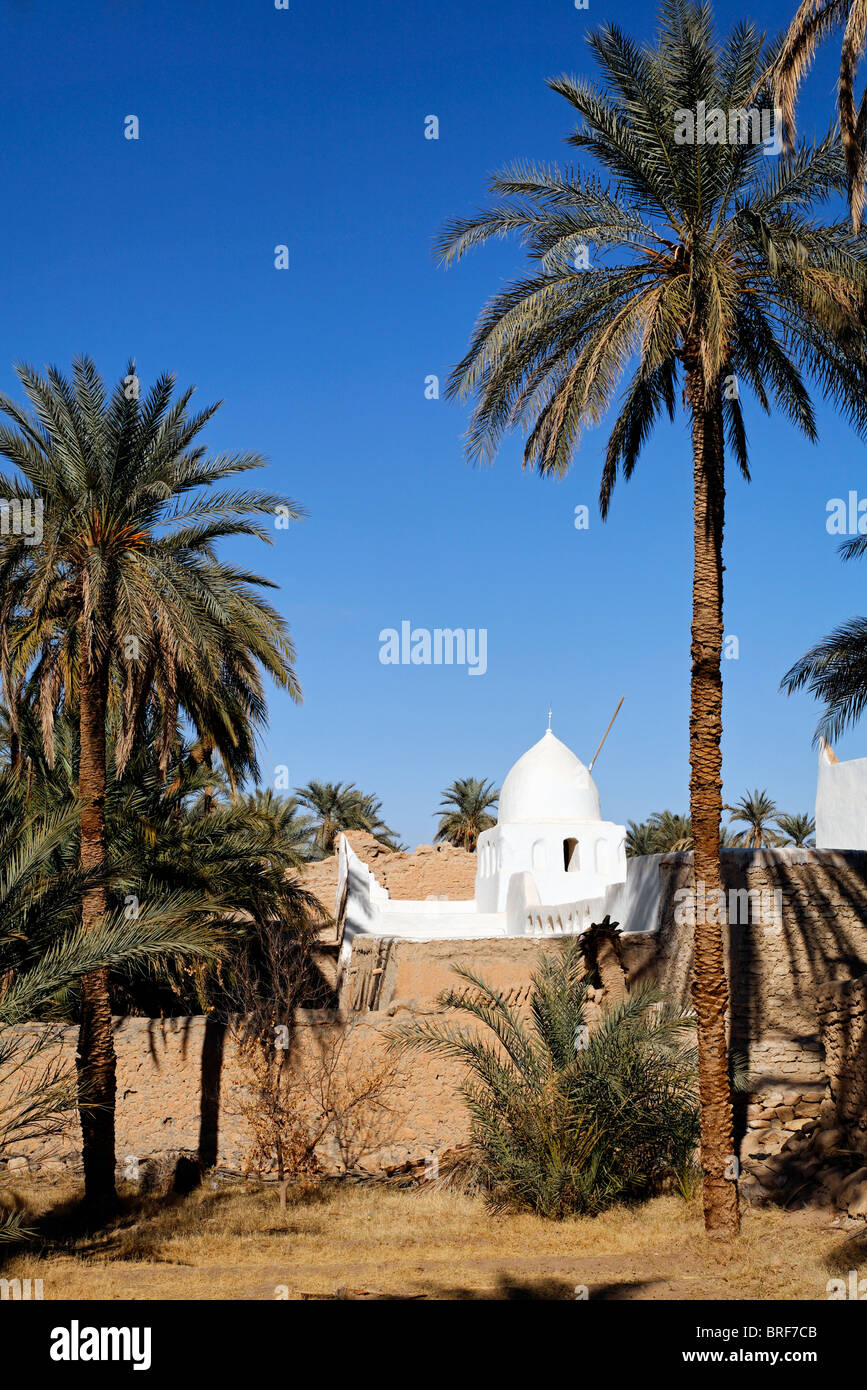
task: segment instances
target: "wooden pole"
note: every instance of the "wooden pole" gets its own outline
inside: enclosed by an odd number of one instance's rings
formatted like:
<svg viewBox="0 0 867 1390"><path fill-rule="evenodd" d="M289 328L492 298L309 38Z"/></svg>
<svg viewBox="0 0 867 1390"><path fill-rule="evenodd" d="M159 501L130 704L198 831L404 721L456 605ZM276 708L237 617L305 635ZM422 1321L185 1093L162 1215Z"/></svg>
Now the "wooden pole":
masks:
<svg viewBox="0 0 867 1390"><path fill-rule="evenodd" d="M622 696L618 704L600 743L588 767L588 771L591 772L596 760L598 757L624 701L625 697Z"/></svg>

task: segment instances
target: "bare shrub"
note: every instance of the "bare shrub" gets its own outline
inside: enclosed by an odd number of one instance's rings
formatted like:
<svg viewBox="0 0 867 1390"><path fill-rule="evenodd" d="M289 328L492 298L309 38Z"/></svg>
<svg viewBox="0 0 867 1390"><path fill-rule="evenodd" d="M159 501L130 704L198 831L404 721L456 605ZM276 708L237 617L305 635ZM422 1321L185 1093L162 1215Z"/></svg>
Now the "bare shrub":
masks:
<svg viewBox="0 0 867 1390"><path fill-rule="evenodd" d="M250 1127L251 1139L243 1159L246 1173L275 1174L283 1207L289 1182L307 1185L316 1182L324 1170L323 1152L330 1144L343 1171L350 1171L385 1142L393 1111L391 1097L400 1084L400 1063L390 1056L369 1054L363 1047L350 1045L358 1026L324 1010L312 1011L300 1030L297 1019L299 1002L317 1002L310 988L316 972L311 959L311 938L287 932L279 922L270 922L258 930L255 953L246 953L235 968L230 996L237 1012L229 1019L247 1089L240 1111ZM299 1031L303 1030L306 1046L299 1048Z"/></svg>
<svg viewBox="0 0 867 1390"><path fill-rule="evenodd" d="M358 1025L328 1019L316 1028L315 1047L294 1058L288 1049L275 1048L272 1039L241 1039L240 1050L246 1071L248 1095L241 1108L253 1135L243 1165L246 1172L275 1173L283 1206L289 1182L309 1186L323 1173L322 1150L330 1143L345 1173L358 1169L363 1159L387 1142L395 1112L393 1100L402 1083L399 1064L393 1057L371 1055L351 1043Z"/></svg>

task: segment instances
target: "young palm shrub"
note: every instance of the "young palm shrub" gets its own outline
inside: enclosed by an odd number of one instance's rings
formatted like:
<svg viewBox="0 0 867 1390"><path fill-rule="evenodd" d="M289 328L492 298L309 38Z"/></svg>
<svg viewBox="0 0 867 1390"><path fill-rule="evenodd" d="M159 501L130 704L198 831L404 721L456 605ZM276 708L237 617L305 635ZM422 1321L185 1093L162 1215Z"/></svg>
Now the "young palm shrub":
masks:
<svg viewBox="0 0 867 1390"><path fill-rule="evenodd" d="M573 940L557 955L544 957L532 976L529 1018L522 1017L500 992L468 969L455 971L467 988L446 993L440 1003L473 1021L473 1027L421 1020L395 1029L389 1045L396 1051L416 1049L465 1062L469 1076L462 1089L471 1117L472 1171L492 1207L530 1210L550 1218L596 1213L615 1202L647 1197L668 1177L683 1186L699 1139L699 1119L694 1019L650 989L637 990L606 1014L592 1031L586 1021L589 982L579 940Z"/></svg>

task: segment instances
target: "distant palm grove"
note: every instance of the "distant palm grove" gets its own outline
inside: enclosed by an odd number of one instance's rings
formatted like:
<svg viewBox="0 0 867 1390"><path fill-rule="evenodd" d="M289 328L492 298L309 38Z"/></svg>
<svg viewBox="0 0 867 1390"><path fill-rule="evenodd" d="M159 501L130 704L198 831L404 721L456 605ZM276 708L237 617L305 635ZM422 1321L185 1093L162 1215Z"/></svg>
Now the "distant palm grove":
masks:
<svg viewBox="0 0 867 1390"><path fill-rule="evenodd" d="M806 813L789 814L778 811L775 804L764 790L745 794L735 806L724 807L729 813L729 823L720 827L720 846L724 848L765 848L789 846L809 847L814 844L815 824L813 817ZM644 822L628 821L626 843L627 856L688 851L693 849L692 821L689 815L666 811L654 813Z"/></svg>

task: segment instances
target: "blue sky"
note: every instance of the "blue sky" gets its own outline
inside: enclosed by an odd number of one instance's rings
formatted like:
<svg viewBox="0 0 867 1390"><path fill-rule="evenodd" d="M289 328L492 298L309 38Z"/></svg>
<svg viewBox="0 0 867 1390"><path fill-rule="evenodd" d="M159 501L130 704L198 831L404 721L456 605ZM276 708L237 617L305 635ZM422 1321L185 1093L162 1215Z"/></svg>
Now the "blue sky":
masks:
<svg viewBox="0 0 867 1390"><path fill-rule="evenodd" d="M518 248L496 245L446 273L433 263L430 244L444 220L483 202L487 172L518 157L567 161L571 110L544 82L561 71L589 72L586 31L610 20L645 38L654 16L619 1L575 9L573 0L292 1L285 12L268 0L116 0L79 7L55 0L6 0L2 113L6 206L0 229L4 287L0 353L0 387L17 393L13 361L66 363L85 350L114 381L134 354L144 383L166 368L224 406L206 434L212 449L258 449L272 460L262 482L303 502L309 520L239 554L281 585L278 602L292 624L305 700L299 708L277 693L262 761L265 782L284 764L294 785L315 778L352 781L382 797L386 818L410 845L432 839L440 790L459 775L502 778L515 758L543 732L551 703L556 733L588 761L621 694L627 699L595 771L605 815L620 821L687 804L692 461L684 422L659 430L603 526L595 508L604 432L589 433L569 477L555 484L522 473L520 439L510 441L492 468L474 471L462 461L463 409L425 396L425 380L458 360L482 301L522 268ZM731 801L751 786L767 787L784 810L814 809L813 703L778 694L779 679L794 659L837 622L863 611L864 569L841 563L825 526L827 500L862 486L864 447L832 410L820 405L821 444L809 446L782 421L748 410L754 482L730 476L726 541L726 631L739 637L739 659L725 662L724 796ZM488 669L381 665L379 633L406 620L416 627L487 629ZM834 43L811 75L801 110L801 130L825 129L834 103ZM794 0L772 0L758 12L769 32L786 22ZM727 2L716 7L721 28L758 10ZM864 727L839 743L842 757L867 753ZM575 530L574 508L591 506L589 530ZM275 245L289 246L289 270L274 269ZM124 118L138 115L140 139L124 139ZM439 117L440 139L423 138L427 115Z"/></svg>

